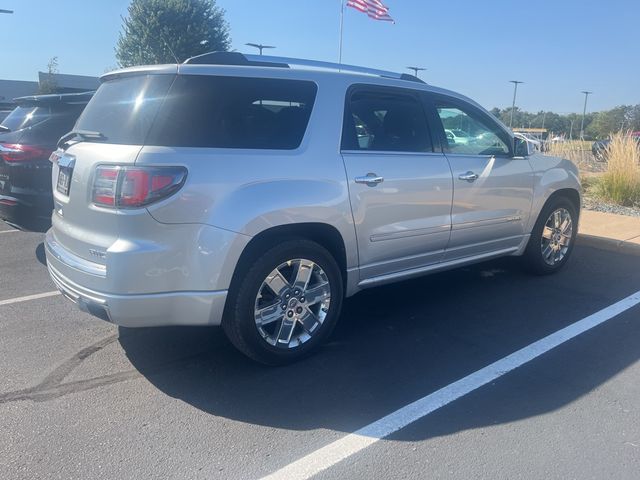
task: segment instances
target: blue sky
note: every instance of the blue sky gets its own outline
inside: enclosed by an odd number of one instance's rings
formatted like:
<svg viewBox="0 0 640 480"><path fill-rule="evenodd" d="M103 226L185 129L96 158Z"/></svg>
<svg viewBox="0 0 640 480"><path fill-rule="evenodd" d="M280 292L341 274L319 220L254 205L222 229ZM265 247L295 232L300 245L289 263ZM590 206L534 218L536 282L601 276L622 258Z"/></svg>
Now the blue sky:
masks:
<svg viewBox="0 0 640 480"><path fill-rule="evenodd" d="M431 0L385 0L397 24L372 21L356 10L346 9L343 62L398 71L411 64L428 68L422 75L427 82L469 95L488 108L510 106L513 89L508 81L514 79L525 81L518 91L518 105L528 111L549 110L560 112L581 112L583 97L579 92L584 89L595 91L589 102L589 111L607 109L620 104L640 104L640 0L634 0L540 0L533 2L519 2L511 0L459 0L447 2ZM49 58L58 56L60 73L98 75L117 64L113 50L129 0L0 0L0 8L16 10L13 15L0 15L0 50L2 54L0 78L35 80L37 70L45 70ZM278 46L273 54L337 61L340 0L218 0L218 5L226 9L234 48L246 52L245 42L261 42Z"/></svg>

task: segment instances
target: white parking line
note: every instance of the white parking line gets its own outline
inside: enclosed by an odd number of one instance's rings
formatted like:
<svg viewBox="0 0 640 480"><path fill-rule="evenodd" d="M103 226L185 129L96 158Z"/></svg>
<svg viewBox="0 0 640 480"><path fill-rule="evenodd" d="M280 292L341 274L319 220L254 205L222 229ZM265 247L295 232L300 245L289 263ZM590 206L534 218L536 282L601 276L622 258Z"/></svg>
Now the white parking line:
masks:
<svg viewBox="0 0 640 480"><path fill-rule="evenodd" d="M307 479L323 471L414 422L523 365L579 335L609 320L640 303L640 291L624 299L519 350L457 381L398 410L358 430L307 455L264 478L270 480L297 480Z"/></svg>
<svg viewBox="0 0 640 480"><path fill-rule="evenodd" d="M43 293L8 299L4 300L0 300L0 306L13 304L18 303L49 297L60 295L60 292L56 290L57 291L52 291Z"/></svg>
<svg viewBox="0 0 640 480"><path fill-rule="evenodd" d="M4 230L0 231L0 234L5 233L12 233L20 231L16 229L12 229L10 230Z"/></svg>

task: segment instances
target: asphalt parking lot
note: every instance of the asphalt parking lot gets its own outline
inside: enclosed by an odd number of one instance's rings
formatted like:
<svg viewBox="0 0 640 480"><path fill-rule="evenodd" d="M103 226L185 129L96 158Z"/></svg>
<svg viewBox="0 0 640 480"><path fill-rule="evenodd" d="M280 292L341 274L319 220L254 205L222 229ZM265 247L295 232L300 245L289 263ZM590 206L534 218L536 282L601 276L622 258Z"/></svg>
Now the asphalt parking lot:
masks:
<svg viewBox="0 0 640 480"><path fill-rule="evenodd" d="M399 409L640 291L640 251L615 249L608 241L580 237L568 268L554 277L530 277L521 271L514 259L506 259L363 292L346 302L341 322L329 343L314 357L289 367L270 368L257 365L235 351L217 328L123 329L92 318L56 294L20 301L14 299L55 291L45 269L41 233L11 232L11 226L0 225L0 479L168 478L251 479L273 474L287 479L287 466L301 460L297 472L306 471L305 458L321 449ZM640 309L637 304L580 335L434 411L336 463L317 455L310 471L322 479L516 478L565 479L638 479L640 465Z"/></svg>

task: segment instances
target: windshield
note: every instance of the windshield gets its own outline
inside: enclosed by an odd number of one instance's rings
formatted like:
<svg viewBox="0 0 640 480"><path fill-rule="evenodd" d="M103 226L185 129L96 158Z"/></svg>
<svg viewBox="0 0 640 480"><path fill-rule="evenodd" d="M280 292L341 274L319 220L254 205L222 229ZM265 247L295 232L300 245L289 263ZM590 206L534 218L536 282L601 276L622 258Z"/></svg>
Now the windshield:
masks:
<svg viewBox="0 0 640 480"><path fill-rule="evenodd" d="M119 78L103 83L91 100L78 120L74 129L101 133L108 143L135 145L143 145L149 130L175 76L171 75L142 75L138 76Z"/></svg>
<svg viewBox="0 0 640 480"><path fill-rule="evenodd" d="M7 128L11 131L16 131L31 127L45 120L50 114L50 108L42 106L18 106L5 118L1 125Z"/></svg>

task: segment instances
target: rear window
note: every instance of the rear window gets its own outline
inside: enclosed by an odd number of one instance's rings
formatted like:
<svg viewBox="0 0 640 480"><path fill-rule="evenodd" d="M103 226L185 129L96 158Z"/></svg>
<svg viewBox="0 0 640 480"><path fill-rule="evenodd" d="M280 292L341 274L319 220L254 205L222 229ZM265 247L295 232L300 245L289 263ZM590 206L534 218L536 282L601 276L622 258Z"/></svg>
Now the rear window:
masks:
<svg viewBox="0 0 640 480"><path fill-rule="evenodd" d="M51 112L49 106L18 106L2 121L2 125L12 131L16 131L31 127L47 119Z"/></svg>
<svg viewBox="0 0 640 480"><path fill-rule="evenodd" d="M299 146L305 133L316 94L316 85L312 82L288 80L190 75L149 75L116 79L103 83L78 121L76 128L103 133L107 143L184 147L204 147L262 149L294 149Z"/></svg>
<svg viewBox="0 0 640 480"><path fill-rule="evenodd" d="M306 130L315 99L317 89L315 83L303 81L258 78L179 75L174 82L146 143L150 145L159 145L189 147L208 147L250 149L294 149L299 147Z"/></svg>
<svg viewBox="0 0 640 480"><path fill-rule="evenodd" d="M145 138L175 76L171 75L142 75L116 79L105 82L101 85L78 120L75 129L99 132L106 137L106 143L137 145L144 145Z"/></svg>

